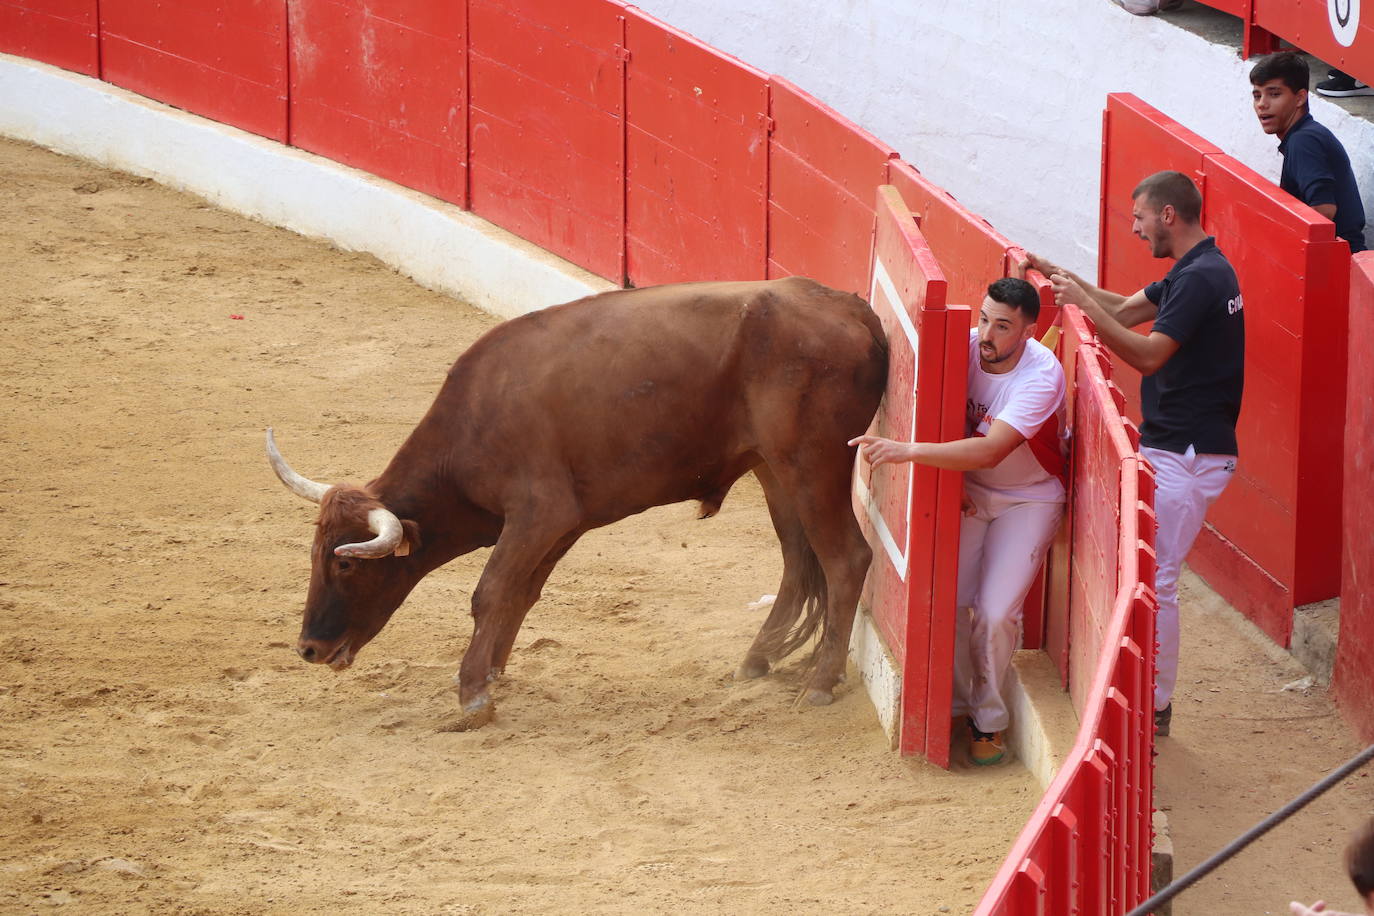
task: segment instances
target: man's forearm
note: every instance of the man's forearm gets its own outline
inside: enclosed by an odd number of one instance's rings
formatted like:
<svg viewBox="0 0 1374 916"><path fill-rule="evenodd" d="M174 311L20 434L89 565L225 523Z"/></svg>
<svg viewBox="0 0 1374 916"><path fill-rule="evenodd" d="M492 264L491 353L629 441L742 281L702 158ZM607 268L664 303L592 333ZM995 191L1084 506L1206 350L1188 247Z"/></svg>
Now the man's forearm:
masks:
<svg viewBox="0 0 1374 916"><path fill-rule="evenodd" d="M1160 368L1156 360L1157 354L1148 337L1136 332L1121 322L1115 315L1094 301L1083 306L1083 311L1094 323L1097 335L1108 348L1133 368L1145 375L1151 375Z"/></svg>
<svg viewBox="0 0 1374 916"><path fill-rule="evenodd" d="M1071 275L1098 306L1108 313L1114 315L1121 305L1126 301L1127 297L1103 288L1087 283L1075 275Z"/></svg>
<svg viewBox="0 0 1374 916"><path fill-rule="evenodd" d="M911 460L920 464L943 469L963 471L990 468L998 462L994 444L985 437L971 437L942 443L915 442L911 444Z"/></svg>

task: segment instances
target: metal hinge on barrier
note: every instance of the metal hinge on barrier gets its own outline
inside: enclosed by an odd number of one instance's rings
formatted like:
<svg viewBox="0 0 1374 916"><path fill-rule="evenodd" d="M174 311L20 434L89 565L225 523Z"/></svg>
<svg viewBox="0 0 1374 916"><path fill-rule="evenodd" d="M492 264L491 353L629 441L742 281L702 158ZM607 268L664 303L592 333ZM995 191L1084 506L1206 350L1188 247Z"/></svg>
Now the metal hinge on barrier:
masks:
<svg viewBox="0 0 1374 916"><path fill-rule="evenodd" d="M616 45L614 50L615 56L620 62L628 62L631 58L631 50L621 45Z"/></svg>
<svg viewBox="0 0 1374 916"><path fill-rule="evenodd" d="M761 113L757 116L761 125L767 134L773 134L775 127L775 120L767 115Z"/></svg>

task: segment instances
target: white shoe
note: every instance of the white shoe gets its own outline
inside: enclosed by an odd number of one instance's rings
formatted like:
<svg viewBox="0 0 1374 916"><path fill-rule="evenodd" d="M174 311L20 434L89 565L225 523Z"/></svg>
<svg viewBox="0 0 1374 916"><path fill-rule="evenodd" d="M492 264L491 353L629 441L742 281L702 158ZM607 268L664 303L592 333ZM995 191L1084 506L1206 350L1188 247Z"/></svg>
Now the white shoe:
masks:
<svg viewBox="0 0 1374 916"><path fill-rule="evenodd" d="M1141 16L1152 15L1159 11L1160 5L1159 0L1114 0L1128 12L1134 15Z"/></svg>

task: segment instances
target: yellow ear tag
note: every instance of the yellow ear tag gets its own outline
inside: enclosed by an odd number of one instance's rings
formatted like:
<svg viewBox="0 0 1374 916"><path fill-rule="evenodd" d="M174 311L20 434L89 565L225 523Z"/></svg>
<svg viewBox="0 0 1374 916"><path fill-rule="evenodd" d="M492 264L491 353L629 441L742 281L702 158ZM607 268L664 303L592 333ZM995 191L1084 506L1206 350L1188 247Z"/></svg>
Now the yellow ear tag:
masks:
<svg viewBox="0 0 1374 916"><path fill-rule="evenodd" d="M410 547L409 542L403 539L394 551L394 556L403 557L410 555Z"/></svg>

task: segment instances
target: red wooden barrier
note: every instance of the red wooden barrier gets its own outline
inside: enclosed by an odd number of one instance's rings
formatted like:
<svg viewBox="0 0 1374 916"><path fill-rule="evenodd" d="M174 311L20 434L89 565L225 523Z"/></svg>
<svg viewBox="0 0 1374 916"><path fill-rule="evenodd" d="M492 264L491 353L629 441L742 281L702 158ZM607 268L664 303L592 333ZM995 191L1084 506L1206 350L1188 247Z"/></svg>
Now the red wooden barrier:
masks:
<svg viewBox="0 0 1374 916"><path fill-rule="evenodd" d="M863 599L900 671L899 747L904 754L922 753L940 766L948 766L954 625L953 611L958 545L960 479L957 473L910 464L887 465L875 470L857 461L855 487L856 513L875 552ZM964 435L968 319L964 309L946 309L944 275L896 189L886 186L878 189L869 300L884 326L890 348L888 389L873 426L875 434L903 441L943 441Z"/></svg>
<svg viewBox="0 0 1374 916"><path fill-rule="evenodd" d="M720 279L763 279L767 274L768 153L768 76L630 7L626 14L626 46L630 53L626 79L626 256L629 281L636 286L691 280Z"/></svg>
<svg viewBox="0 0 1374 916"><path fill-rule="evenodd" d="M1348 391L1352 393L1345 416L1344 575L1342 585L1338 644L1332 688L1343 714L1365 741L1374 740L1374 595L1374 539L1369 520L1374 517L1374 396L1374 352L1367 343L1374 338L1374 252L1361 252L1353 258L1349 308L1345 336L1349 343Z"/></svg>
<svg viewBox="0 0 1374 916"><path fill-rule="evenodd" d="M996 231L988 221L968 210L951 195L928 180L914 167L898 158L889 163L889 178L910 206L949 282L949 301L969 305L971 321L975 321L989 283L998 278L1014 275L1025 260L1025 252ZM1042 572L1028 591L1023 611L1023 647L1040 648L1043 643L1046 618L1046 578ZM1048 281L1036 271L1030 271L1026 278L1040 288L1042 308L1037 330L1041 335L1058 320L1058 310ZM1058 561L1066 574L1067 557L1061 556Z"/></svg>
<svg viewBox="0 0 1374 916"><path fill-rule="evenodd" d="M1368 83L1374 84L1374 8L1365 5L1363 18L1359 3L1352 0L1333 0L1297 2L1258 2L1251 0L1250 24L1267 43L1261 46L1247 48L1246 54L1263 53L1277 48L1277 39L1287 40L1303 50Z"/></svg>
<svg viewBox="0 0 1374 916"><path fill-rule="evenodd" d="M391 2L382 7L371 0L292 0L290 42L290 143L462 206L466 206L467 160L466 139L466 5L434 4L417 0Z"/></svg>
<svg viewBox="0 0 1374 916"><path fill-rule="evenodd" d="M769 277L803 274L836 288L861 294L866 291L869 272L867 239L872 228L874 187L887 182L888 162L898 154L786 80L772 78L770 115L773 129L769 150Z"/></svg>
<svg viewBox="0 0 1374 916"><path fill-rule="evenodd" d="M1242 46L1242 56L1247 59L1253 55L1264 54L1277 50L1278 44L1275 36L1256 25L1254 16L1255 0L1199 0L1199 2L1238 17L1241 21L1243 33Z"/></svg>
<svg viewBox="0 0 1374 916"><path fill-rule="evenodd" d="M143 95L281 142L287 141L287 0L219 0L196 3L163 3L156 0L101 0L99 5L102 76L105 80Z"/></svg>
<svg viewBox="0 0 1374 916"><path fill-rule="evenodd" d="M1086 686L1077 697L1081 725L1072 750L975 912L980 916L1038 914L1057 915L1123 913L1148 897L1151 847L1153 707L1153 593L1145 583L1153 580L1153 479L1125 430L1114 391L1075 310L1070 309L1064 319L1074 353L1074 505L1089 556L1097 555L1092 574L1075 567L1074 620L1087 622L1082 636L1100 646L1096 654L1084 653Z"/></svg>
<svg viewBox="0 0 1374 916"><path fill-rule="evenodd" d="M95 77L100 77L98 8L97 0L0 0L0 52L26 57Z"/></svg>
<svg viewBox="0 0 1374 916"><path fill-rule="evenodd" d="M1076 485L1071 452L1071 463L1066 496L1065 519L1052 544L1047 558L1044 621L1039 641L1032 647L1029 626L1026 639L1027 647L1043 648L1060 673L1061 683L1067 690L1070 678L1070 610L1073 591L1072 570L1075 525ZM1072 442L1077 395L1077 368L1080 350L1086 351L1100 366L1106 364L1091 327L1080 311L1073 309L1063 313L1059 353L1066 377L1066 415Z"/></svg>
<svg viewBox="0 0 1374 916"><path fill-rule="evenodd" d="M469 160L470 206L475 213L610 280L624 281L624 6L607 0L469 0Z"/></svg>
<svg viewBox="0 0 1374 916"><path fill-rule="evenodd" d="M1368 84L1374 85L1374 18L1366 6L1362 17L1360 3L1349 0L1299 0L1295 2L1259 2L1255 0L1200 0L1203 4L1239 17L1244 31L1242 56L1246 58L1278 50L1282 39ZM1324 78L1325 74L1319 73L1317 79Z"/></svg>
<svg viewBox="0 0 1374 916"><path fill-rule="evenodd" d="M1166 167L1193 175L1203 191L1203 225L1235 265L1246 304L1247 343L1246 392L1238 433L1241 452L1238 473L1212 511L1188 561L1196 571L1282 645L1289 644L1294 606L1330 597L1339 592L1340 417L1344 401L1344 351L1330 348L1331 315L1347 297L1349 248L1335 238L1333 225L1271 183L1133 96L1112 94L1104 118L1103 208L1099 274L1101 285L1127 294L1162 276L1172 262L1148 259L1145 245L1130 233L1130 193L1138 179ZM1113 377L1131 393L1131 413L1138 417L1137 374L1118 362Z"/></svg>
<svg viewBox="0 0 1374 916"><path fill-rule="evenodd" d="M995 279L1008 276L1013 265L1009 263L1008 252L1012 244L985 220L963 207L952 195L930 182L911 164L899 160L892 163L889 170L891 183L899 190L917 217L935 255L947 273L950 284L950 301L971 306L975 317L984 299L987 285Z"/></svg>

